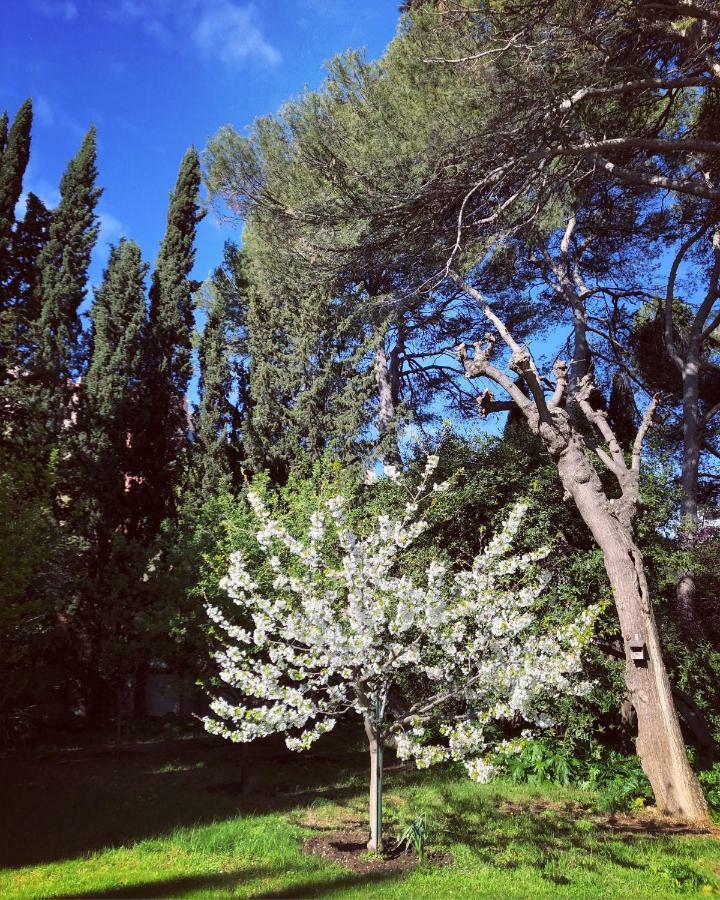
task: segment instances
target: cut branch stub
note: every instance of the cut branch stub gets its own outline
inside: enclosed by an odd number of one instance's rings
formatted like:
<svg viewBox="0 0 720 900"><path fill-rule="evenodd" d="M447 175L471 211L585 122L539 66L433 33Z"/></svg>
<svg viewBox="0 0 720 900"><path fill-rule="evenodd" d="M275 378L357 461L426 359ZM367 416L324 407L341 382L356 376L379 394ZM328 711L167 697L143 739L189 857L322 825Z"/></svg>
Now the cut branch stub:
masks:
<svg viewBox="0 0 720 900"><path fill-rule="evenodd" d="M484 419L492 412L494 411L494 404L495 398L492 392L488 389L485 389L477 398L477 403L480 416Z"/></svg>

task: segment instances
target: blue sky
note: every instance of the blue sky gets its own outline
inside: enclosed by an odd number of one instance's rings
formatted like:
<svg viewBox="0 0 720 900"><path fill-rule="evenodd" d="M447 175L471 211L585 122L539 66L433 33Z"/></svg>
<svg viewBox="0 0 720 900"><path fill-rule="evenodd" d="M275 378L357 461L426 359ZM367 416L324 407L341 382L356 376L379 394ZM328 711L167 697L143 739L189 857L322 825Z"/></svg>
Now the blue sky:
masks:
<svg viewBox="0 0 720 900"><path fill-rule="evenodd" d="M32 96L35 106L32 155L24 186L52 205L57 202L59 177L91 122L98 127L100 185L105 189L99 205L102 232L91 275L98 282L109 243L124 235L138 241L147 260L153 262L163 232L168 199L182 154L191 143L201 149L220 126L229 122L242 129L260 115L274 112L286 98L322 81L324 60L349 47L365 47L370 57L377 57L395 33L398 2L381 0L359 3L348 0L286 0L247 2L240 0L0 0L0 109L7 108L11 116L25 97ZM229 236L210 216L200 225L196 277L205 278L221 259L223 241Z"/></svg>

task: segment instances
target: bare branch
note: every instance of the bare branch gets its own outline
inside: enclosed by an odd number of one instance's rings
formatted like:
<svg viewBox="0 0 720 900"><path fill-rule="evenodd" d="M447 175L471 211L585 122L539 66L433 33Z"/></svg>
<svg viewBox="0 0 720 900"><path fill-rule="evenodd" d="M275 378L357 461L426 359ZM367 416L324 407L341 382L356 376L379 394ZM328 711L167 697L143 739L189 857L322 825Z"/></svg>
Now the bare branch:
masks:
<svg viewBox="0 0 720 900"><path fill-rule="evenodd" d="M611 454L611 459L598 448L596 451L607 467L622 481L627 472L627 468L621 447L614 433L607 420L606 413L602 410L594 410L589 401L589 398L594 386L591 376L586 375L580 381L575 398L587 420L594 426L608 446Z"/></svg>
<svg viewBox="0 0 720 900"><path fill-rule="evenodd" d="M647 432L652 422L653 416L658 403L658 395L654 395L645 411L639 428L634 441L632 450L631 469L634 473L639 474L640 468L642 446Z"/></svg>
<svg viewBox="0 0 720 900"><path fill-rule="evenodd" d="M680 247L674 259L669 273L666 291L664 315L664 336L666 349L678 369L682 371L684 363L674 344L673 308L674 290L678 272L683 259L692 246L699 240L706 231L707 225L703 223L703 226L691 235Z"/></svg>
<svg viewBox="0 0 720 900"><path fill-rule="evenodd" d="M650 90L675 90L687 87L710 87L720 85L720 78L705 76L688 76L673 78L654 78L623 82L603 87L588 87L580 89L560 104L560 110L567 110L591 97L614 95L619 95Z"/></svg>
<svg viewBox="0 0 720 900"><path fill-rule="evenodd" d="M556 383L554 392L548 404L549 409L554 409L559 407L562 401L564 395L567 389L568 380L567 373L567 366L565 362L561 360L557 360L552 368L556 378Z"/></svg>
<svg viewBox="0 0 720 900"><path fill-rule="evenodd" d="M712 200L720 200L720 191L708 188L692 180L678 180L659 175L650 175L621 167L597 154L594 158L600 167L604 169L610 174L625 182L639 186L657 187L677 193L686 194Z"/></svg>
<svg viewBox="0 0 720 900"><path fill-rule="evenodd" d="M486 377L500 386L511 397L514 402L526 416L531 412L532 403L517 384L508 376L489 362L488 355L490 351L480 344L475 344L475 354L472 360L468 358L465 344L461 344L457 349L457 354L464 367L465 374L468 379L480 377ZM477 402L482 415L487 408L486 401L481 394Z"/></svg>
<svg viewBox="0 0 720 900"><path fill-rule="evenodd" d="M436 63L459 64L478 60L485 57L499 54L510 49L523 34L522 31L512 36L504 46L492 48L469 56L456 58L434 57L423 58L423 62L428 63Z"/></svg>

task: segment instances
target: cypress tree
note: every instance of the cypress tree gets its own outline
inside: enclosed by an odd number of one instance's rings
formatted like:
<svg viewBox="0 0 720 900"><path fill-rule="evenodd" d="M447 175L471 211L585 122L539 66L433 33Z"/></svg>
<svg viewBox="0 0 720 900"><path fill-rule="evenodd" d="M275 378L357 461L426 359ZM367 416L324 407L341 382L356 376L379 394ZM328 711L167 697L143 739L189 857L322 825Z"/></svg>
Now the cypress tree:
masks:
<svg viewBox="0 0 720 900"><path fill-rule="evenodd" d="M7 145L8 133L8 128L9 118L6 110L0 116L0 164L1 166L3 153Z"/></svg>
<svg viewBox="0 0 720 900"><path fill-rule="evenodd" d="M109 535L121 525L131 528L133 516L133 477L138 475L134 452L134 439L141 425L139 414L142 402L142 380L144 368L145 282L148 266L143 262L140 249L135 242L125 239L112 248L101 286L96 292L91 314L92 324L92 353L85 381L82 427L90 476L87 480L98 520L98 529Z"/></svg>
<svg viewBox="0 0 720 900"><path fill-rule="evenodd" d="M196 413L194 454L195 460L195 482L203 497L207 497L232 481L237 474L242 453L242 429L247 409L248 396L246 319L249 282L246 275L243 251L230 242L225 245L223 265L216 269L210 282L208 316L198 345L200 402Z"/></svg>
<svg viewBox="0 0 720 900"><path fill-rule="evenodd" d="M195 435L195 451L197 474L197 483L202 496L209 496L230 482L230 423L228 414L232 382L227 335L227 307L222 293L214 291L198 349L200 371L199 388L200 402L196 418Z"/></svg>
<svg viewBox="0 0 720 900"><path fill-rule="evenodd" d="M39 285L40 281L39 258L43 248L47 242L52 215L41 200L30 191L27 196L26 210L23 220L17 222L11 242L9 272L7 286L7 294L12 313L14 332L12 343L12 352L18 361L25 360L30 351L34 324L40 316Z"/></svg>
<svg viewBox="0 0 720 900"><path fill-rule="evenodd" d="M44 395L45 414L57 429L65 416L71 385L79 370L81 325L78 310L85 297L91 253L99 232L95 210L101 191L96 185L96 132L92 126L87 133L76 156L71 160L60 183L61 200L52 217L47 240L38 258L40 314L37 325L37 346L31 365L33 379Z"/></svg>
<svg viewBox="0 0 720 900"><path fill-rule="evenodd" d="M110 250L109 260L91 308L91 353L84 384L77 426L67 439L72 446L71 484L68 492L77 499L72 508L83 510L74 523L88 545L85 557L87 584L74 626L91 636L87 685L97 709L108 708L110 688L117 702L118 716L124 715L129 698L127 685L133 683L144 656L143 633L137 622L148 600L142 576L147 557L145 548L137 541L141 514L135 438L141 426L146 318L145 279L148 269L137 243L124 239Z"/></svg>
<svg viewBox="0 0 720 900"><path fill-rule="evenodd" d="M150 288L150 306L147 332L146 417L142 448L144 459L144 487L146 494L148 526L152 533L171 509L173 488L178 481L180 461L187 444L187 411L185 395L192 372L193 296L199 285L189 277L196 257L194 245L197 225L203 215L198 204L201 177L198 153L192 147L183 158L174 190L171 195L166 230L160 248Z"/></svg>
<svg viewBox="0 0 720 900"><path fill-rule="evenodd" d="M31 99L27 99L20 107L8 133L7 130L7 114L0 126L0 145L5 145L0 160L0 284L3 280L7 259L9 242L15 218L15 207L21 195L23 179L29 158L33 112ZM5 144L3 139L3 132L7 135Z"/></svg>

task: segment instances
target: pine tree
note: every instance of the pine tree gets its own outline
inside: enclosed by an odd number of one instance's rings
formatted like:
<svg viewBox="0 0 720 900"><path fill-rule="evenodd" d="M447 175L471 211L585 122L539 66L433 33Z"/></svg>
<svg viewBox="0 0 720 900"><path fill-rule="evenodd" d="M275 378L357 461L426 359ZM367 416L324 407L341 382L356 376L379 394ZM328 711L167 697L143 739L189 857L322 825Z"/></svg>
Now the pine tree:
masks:
<svg viewBox="0 0 720 900"><path fill-rule="evenodd" d="M85 297L91 253L99 232L95 210L101 191L96 185L96 132L92 126L85 137L77 154L68 165L60 184L61 201L52 217L47 240L38 258L40 314L37 325L37 346L31 365L33 380L41 390L45 415L56 431L67 413L67 405L73 382L79 371L81 326L78 310Z"/></svg>
<svg viewBox="0 0 720 900"><path fill-rule="evenodd" d="M166 229L151 282L149 320L146 334L147 352L145 423L141 450L144 460L144 485L149 533L154 532L172 507L173 489L178 480L181 460L187 445L187 409L185 395L192 372L193 296L199 285L189 277L196 257L194 246L197 225L202 217L198 202L201 177L198 154L192 147L183 158L174 190L171 195Z"/></svg>
<svg viewBox="0 0 720 900"><path fill-rule="evenodd" d="M3 281L8 252L9 243L15 218L15 207L22 193L22 184L29 157L33 114L31 100L27 99L21 106L8 133L6 113L0 125L0 148L2 152L0 159L0 285Z"/></svg>
<svg viewBox="0 0 720 900"><path fill-rule="evenodd" d="M358 317L352 315L342 297L334 296L332 289L323 285L303 285L288 278L284 283L275 279L255 254L254 235L246 229L246 247L251 259L252 284L248 312L248 335L250 403L246 431L247 451L253 469L266 469L276 483L284 483L292 468L318 458L329 448L341 458L353 458L360 450L359 437L368 425L371 372L361 359L367 350Z"/></svg>

